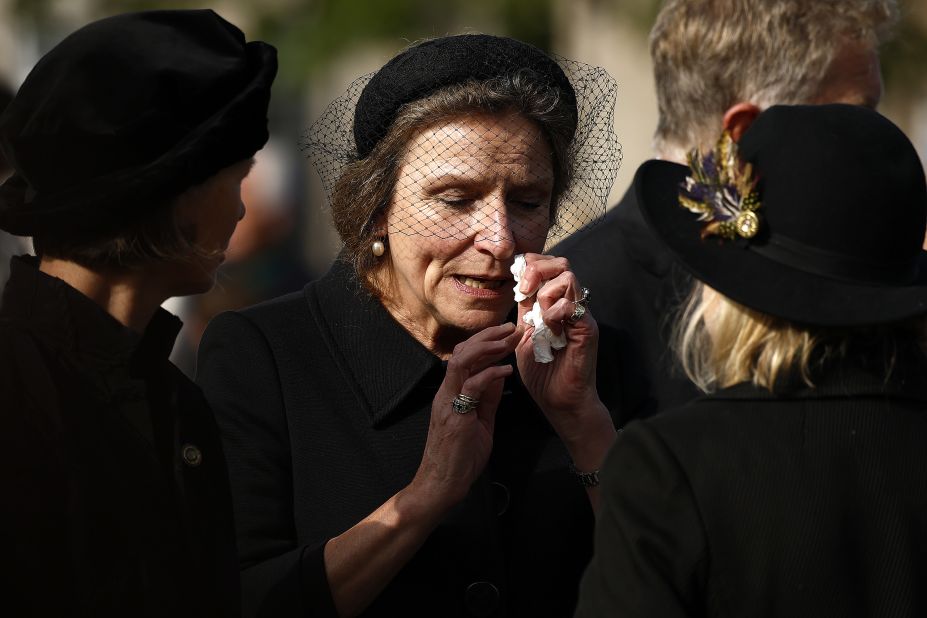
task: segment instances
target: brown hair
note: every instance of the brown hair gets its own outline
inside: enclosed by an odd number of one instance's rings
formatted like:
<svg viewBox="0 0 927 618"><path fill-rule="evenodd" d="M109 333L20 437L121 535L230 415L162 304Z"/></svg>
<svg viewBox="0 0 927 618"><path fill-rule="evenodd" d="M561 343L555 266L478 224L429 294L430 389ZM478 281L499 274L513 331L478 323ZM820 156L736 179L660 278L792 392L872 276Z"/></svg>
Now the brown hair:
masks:
<svg viewBox="0 0 927 618"><path fill-rule="evenodd" d="M873 46L887 38L898 18L897 0L667 0L657 18L650 36L650 50L654 68L659 114L655 140L657 149L665 155L673 148L685 150L710 143L721 131L721 119L724 112L739 101L753 102L763 108L776 104L799 104L812 102L819 91L832 61L848 40L870 42Z"/></svg>
<svg viewBox="0 0 927 618"><path fill-rule="evenodd" d="M75 234L64 231L46 232L33 238L36 253L40 256L69 260L92 269L109 268L136 268L155 261L168 260L189 260L194 256L200 255L203 251L193 243L193 231L182 229L176 216L175 200L167 204L154 208L145 216L112 232L99 235Z"/></svg>
<svg viewBox="0 0 927 618"><path fill-rule="evenodd" d="M553 151L554 185L551 209L551 220L555 218L557 202L570 184L572 167L570 151L576 119L575 110L556 89L549 87L530 70L525 69L510 75L480 81L472 80L440 89L423 98L408 103L401 108L387 133L366 158L349 164L335 184L332 194L331 206L334 225L344 243L343 258L352 263L360 281L376 294L383 293L375 287L372 275L385 261L378 261L371 253L370 246L378 237L376 221L389 205L397 180L398 173L411 140L420 131L468 114L479 113L502 114L516 113L536 122L543 129Z"/></svg>
<svg viewBox="0 0 927 618"><path fill-rule="evenodd" d="M42 232L33 239L37 255L71 261L92 269L135 269L154 262L165 261L194 263L201 260L215 258L223 252L219 248L207 249L196 244L196 230L189 224L183 223L181 213L188 204L196 208L204 198L203 194L220 175L230 173L240 165L253 165L254 159L250 158L220 170L199 184L187 188L177 196L162 203L151 203L141 210L144 214L129 222L93 233L59 230Z"/></svg>

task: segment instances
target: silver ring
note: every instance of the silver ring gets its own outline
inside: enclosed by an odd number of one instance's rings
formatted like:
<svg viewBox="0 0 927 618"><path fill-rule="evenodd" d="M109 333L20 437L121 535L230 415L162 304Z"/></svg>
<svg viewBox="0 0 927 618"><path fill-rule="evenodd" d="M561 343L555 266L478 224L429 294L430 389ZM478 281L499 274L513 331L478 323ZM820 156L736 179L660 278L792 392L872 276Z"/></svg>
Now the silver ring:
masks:
<svg viewBox="0 0 927 618"><path fill-rule="evenodd" d="M572 314L566 319L570 324L574 324L583 318L586 312L586 306L578 301L574 301L574 310Z"/></svg>
<svg viewBox="0 0 927 618"><path fill-rule="evenodd" d="M475 409L479 405L479 400L461 393L455 397L451 404L453 411L459 414L466 414Z"/></svg>
<svg viewBox="0 0 927 618"><path fill-rule="evenodd" d="M570 317L566 319L570 324L574 324L583 318L587 310L590 296L590 292L588 288L584 287L581 290L581 297L577 300L572 301L574 305L574 310Z"/></svg>
<svg viewBox="0 0 927 618"><path fill-rule="evenodd" d="M581 298L577 300L573 300L574 304L581 304L587 306L589 302L590 296L590 290L584 286L581 290Z"/></svg>

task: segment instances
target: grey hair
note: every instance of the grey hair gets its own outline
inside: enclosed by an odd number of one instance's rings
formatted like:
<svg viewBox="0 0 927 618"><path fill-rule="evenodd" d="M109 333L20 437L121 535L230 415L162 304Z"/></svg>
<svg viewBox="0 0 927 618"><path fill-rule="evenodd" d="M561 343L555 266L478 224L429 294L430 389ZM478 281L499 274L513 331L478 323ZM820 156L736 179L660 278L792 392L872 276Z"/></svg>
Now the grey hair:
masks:
<svg viewBox="0 0 927 618"><path fill-rule="evenodd" d="M739 101L751 102L763 108L776 104L799 104L812 102L820 89L833 59L847 41L858 41L875 46L889 38L898 19L897 0L667 0L657 18L650 37L650 48L654 69L658 102L659 118L654 144L658 152L668 152L675 148L688 149L715 139L720 132L723 113Z"/></svg>

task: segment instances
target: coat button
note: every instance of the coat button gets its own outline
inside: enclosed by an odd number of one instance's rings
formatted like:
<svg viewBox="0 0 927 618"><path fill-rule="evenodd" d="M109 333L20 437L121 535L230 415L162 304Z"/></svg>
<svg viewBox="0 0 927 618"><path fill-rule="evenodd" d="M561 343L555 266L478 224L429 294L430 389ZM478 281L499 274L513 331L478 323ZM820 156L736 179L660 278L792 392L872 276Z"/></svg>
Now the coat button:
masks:
<svg viewBox="0 0 927 618"><path fill-rule="evenodd" d="M470 615L481 618L485 618L493 615L499 607L500 601L500 594L498 588L490 582L484 581L479 581L470 584L467 588L465 594L465 605Z"/></svg>
<svg viewBox="0 0 927 618"><path fill-rule="evenodd" d="M190 444L184 444L181 452L184 463L191 467L198 467L202 462L203 457L201 451L197 446Z"/></svg>
<svg viewBox="0 0 927 618"><path fill-rule="evenodd" d="M510 492L507 486L497 481L491 482L492 488L492 497L494 506L497 516L501 516L506 513L509 506L510 498Z"/></svg>

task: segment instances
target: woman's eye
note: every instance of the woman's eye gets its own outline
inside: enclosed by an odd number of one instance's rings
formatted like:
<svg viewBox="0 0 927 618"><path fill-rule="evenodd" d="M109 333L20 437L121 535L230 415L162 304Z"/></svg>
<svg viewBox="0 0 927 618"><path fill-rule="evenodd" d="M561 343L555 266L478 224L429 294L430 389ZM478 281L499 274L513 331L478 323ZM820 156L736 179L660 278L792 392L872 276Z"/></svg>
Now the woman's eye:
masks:
<svg viewBox="0 0 927 618"><path fill-rule="evenodd" d="M534 210L546 205L537 201L527 200L513 200L512 203L520 208L528 210Z"/></svg>
<svg viewBox="0 0 927 618"><path fill-rule="evenodd" d="M462 197L446 197L437 197L436 200L445 205L454 208L464 208L468 207L473 203L473 199Z"/></svg>

